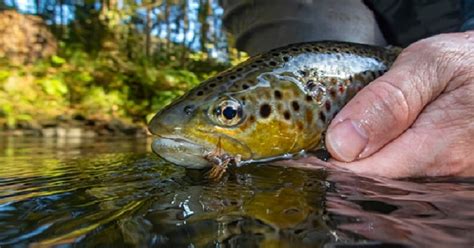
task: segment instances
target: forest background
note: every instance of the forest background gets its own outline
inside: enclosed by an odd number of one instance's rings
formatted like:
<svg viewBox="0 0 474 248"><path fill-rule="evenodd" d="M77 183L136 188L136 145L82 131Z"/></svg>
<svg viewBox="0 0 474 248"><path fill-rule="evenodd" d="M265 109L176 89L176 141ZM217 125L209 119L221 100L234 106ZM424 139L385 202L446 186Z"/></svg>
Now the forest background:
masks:
<svg viewBox="0 0 474 248"><path fill-rule="evenodd" d="M228 67L245 59L246 55L234 49L232 37L223 30L222 20L223 11L216 0L0 0L0 130L7 134L58 135L58 127L68 128L77 127L94 130L90 135L101 134L135 134L139 128L143 129L150 118L160 109L201 81Z"/></svg>

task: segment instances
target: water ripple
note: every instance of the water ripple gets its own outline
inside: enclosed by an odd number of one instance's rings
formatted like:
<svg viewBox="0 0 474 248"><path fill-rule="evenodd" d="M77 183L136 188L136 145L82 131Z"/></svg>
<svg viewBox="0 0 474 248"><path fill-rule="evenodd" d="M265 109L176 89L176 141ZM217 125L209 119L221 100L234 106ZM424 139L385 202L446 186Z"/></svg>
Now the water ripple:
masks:
<svg viewBox="0 0 474 248"><path fill-rule="evenodd" d="M295 162L292 166L254 165L230 169L221 182L207 180L203 171L187 170L162 161L149 152L149 143L145 140L101 140L69 141L22 139L0 140L0 246L42 246L72 245L84 246L185 247L234 246L305 247L346 245L371 246L375 245L469 247L474 244L474 178L447 178L408 180L404 181L362 177L346 172Z"/></svg>

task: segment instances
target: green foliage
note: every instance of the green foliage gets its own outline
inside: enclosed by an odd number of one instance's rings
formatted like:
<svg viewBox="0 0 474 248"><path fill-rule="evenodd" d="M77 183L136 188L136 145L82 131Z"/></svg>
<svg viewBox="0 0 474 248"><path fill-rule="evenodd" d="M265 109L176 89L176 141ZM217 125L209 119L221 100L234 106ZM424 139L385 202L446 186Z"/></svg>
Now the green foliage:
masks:
<svg viewBox="0 0 474 248"><path fill-rule="evenodd" d="M228 65L211 60L203 61L195 58L201 56L190 53L193 57L187 63L188 69L179 66L178 62L161 58L160 63L155 63L149 59L143 58L134 61L128 60L125 55L118 53L101 52L95 55L86 52L81 46L73 45L69 46L62 44L60 54L28 66L16 66L3 63L0 66L0 124L12 128L20 121L38 120L49 119L64 113L77 113L93 118L107 119L114 118L125 118L144 123L155 113L192 87L196 86L199 82Z"/></svg>
<svg viewBox="0 0 474 248"><path fill-rule="evenodd" d="M51 59L52 65L54 65L59 66L64 64L66 62L65 59L55 55L54 56L53 55Z"/></svg>
<svg viewBox="0 0 474 248"><path fill-rule="evenodd" d="M60 97L64 95L68 92L68 89L65 83L59 79L53 78L46 78L38 80L38 82L42 88L45 93L52 96Z"/></svg>
<svg viewBox="0 0 474 248"><path fill-rule="evenodd" d="M58 41L58 52L53 56L21 66L15 66L0 57L0 126L14 127L19 121L49 119L62 114L81 114L89 117L105 119L114 118L127 118L137 122L144 122L163 107L201 81L228 67L243 58L232 46L222 30L217 2L211 1L114 1L89 0L85 1L33 1L36 10L33 14L41 16ZM71 15L63 14L64 10L72 11ZM223 55L219 59L213 58L217 54Z"/></svg>
<svg viewBox="0 0 474 248"><path fill-rule="evenodd" d="M0 84L4 82L5 81L10 77L10 72L6 70L0 70Z"/></svg>
<svg viewBox="0 0 474 248"><path fill-rule="evenodd" d="M84 114L88 116L104 115L109 115L113 116L118 115L122 115L126 112L124 108L125 106L126 96L118 91L113 91L107 92L103 87L94 86L87 90L85 96L83 97L80 105Z"/></svg>

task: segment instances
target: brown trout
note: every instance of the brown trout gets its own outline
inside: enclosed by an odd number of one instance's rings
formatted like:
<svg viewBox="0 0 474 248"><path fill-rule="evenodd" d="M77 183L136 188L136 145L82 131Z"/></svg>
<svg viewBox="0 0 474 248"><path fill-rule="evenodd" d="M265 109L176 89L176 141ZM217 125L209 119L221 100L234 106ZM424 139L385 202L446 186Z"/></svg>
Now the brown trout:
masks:
<svg viewBox="0 0 474 248"><path fill-rule="evenodd" d="M344 105L364 86L388 70L398 54L400 49L378 47L351 43L326 41L319 42L295 44L273 50L256 56L205 81L160 111L150 122L149 129L156 137L152 145L153 151L166 160L176 164L190 168L202 168L215 165L225 168L230 163L238 166L250 163L289 158L302 153L320 148L323 144L323 134L331 120Z"/></svg>

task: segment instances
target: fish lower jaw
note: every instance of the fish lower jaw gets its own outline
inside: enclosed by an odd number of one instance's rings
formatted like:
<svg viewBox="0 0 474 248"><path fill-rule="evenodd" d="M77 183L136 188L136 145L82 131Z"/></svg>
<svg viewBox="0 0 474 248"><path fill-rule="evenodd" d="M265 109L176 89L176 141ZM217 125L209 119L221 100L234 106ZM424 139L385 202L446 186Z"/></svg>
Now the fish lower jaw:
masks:
<svg viewBox="0 0 474 248"><path fill-rule="evenodd" d="M277 161L282 160L296 159L298 158L305 157L307 154L305 150L301 150L300 152L294 153L288 153L276 156L261 158L244 160L240 161L237 165L238 167L249 164L258 163L265 163Z"/></svg>
<svg viewBox="0 0 474 248"><path fill-rule="evenodd" d="M152 149L154 153L166 160L174 164L188 168L195 169L200 169L208 167L211 165L208 160L205 159L205 155L209 153L210 149L202 145L193 142L185 138L178 136L157 136L152 143Z"/></svg>

